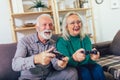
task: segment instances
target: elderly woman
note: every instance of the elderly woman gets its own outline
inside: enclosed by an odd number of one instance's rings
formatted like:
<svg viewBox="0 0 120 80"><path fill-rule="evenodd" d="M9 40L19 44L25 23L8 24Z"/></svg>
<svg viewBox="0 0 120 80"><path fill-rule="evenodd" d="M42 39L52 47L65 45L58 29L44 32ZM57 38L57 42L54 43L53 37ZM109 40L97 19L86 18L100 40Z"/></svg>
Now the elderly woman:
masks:
<svg viewBox="0 0 120 80"><path fill-rule="evenodd" d="M90 40L89 36L87 36L84 32L83 22L82 18L79 13L75 12L70 12L68 13L67 13L63 21L62 27L62 31L63 31L62 37L59 38L56 44L56 46L57 50L66 56L68 56L69 57L68 66L76 67L78 69L78 73L81 79L82 77L82 80L105 80L105 78L102 68L99 64L96 63L96 60L100 57L100 53L97 51L96 50L96 54L92 54L95 49L92 49L91 41ZM86 50L87 52L88 50L92 52L88 52L88 54L86 54Z"/></svg>

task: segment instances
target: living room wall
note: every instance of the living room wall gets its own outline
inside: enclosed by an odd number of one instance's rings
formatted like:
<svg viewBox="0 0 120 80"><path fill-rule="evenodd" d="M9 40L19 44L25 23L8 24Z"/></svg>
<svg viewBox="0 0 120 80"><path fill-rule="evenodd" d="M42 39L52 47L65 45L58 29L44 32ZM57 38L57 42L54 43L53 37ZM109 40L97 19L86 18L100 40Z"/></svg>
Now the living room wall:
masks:
<svg viewBox="0 0 120 80"><path fill-rule="evenodd" d="M120 21L119 23L120 19L120 14L119 16L120 12L120 0L108 0L103 0L103 3L98 5L98 4L95 3L95 0L93 0L93 6L94 18L96 30L97 36L97 42L108 41L108 40L112 40L118 30L120 30ZM114 1L117 1L117 6L114 6L110 4L114 4L116 3ZM113 1L114 2L113 3L111 2Z"/></svg>
<svg viewBox="0 0 120 80"><path fill-rule="evenodd" d="M0 11L0 20L1 18L0 23L0 43L7 43L12 42L12 36L11 31L10 20L10 16L9 12L10 14L9 10L8 5L9 7L8 2L8 0L0 0L0 6L1 4Z"/></svg>
<svg viewBox="0 0 120 80"><path fill-rule="evenodd" d="M104 0L102 4L99 4L99 5L95 3L95 0L92 0L93 6L94 19L95 23L96 31L97 42L108 41L108 40L112 40L117 31L120 29L120 21L119 23L120 19L120 1L118 0L119 7L118 5L118 7L113 9L112 7L111 9L111 4L110 6L112 0ZM0 19L1 19L0 22L1 20L0 25L0 43L9 43L13 42L12 40L12 36L10 22L10 16L9 12L10 13L9 9L8 0L0 0L0 6L1 4L0 11L1 12Z"/></svg>

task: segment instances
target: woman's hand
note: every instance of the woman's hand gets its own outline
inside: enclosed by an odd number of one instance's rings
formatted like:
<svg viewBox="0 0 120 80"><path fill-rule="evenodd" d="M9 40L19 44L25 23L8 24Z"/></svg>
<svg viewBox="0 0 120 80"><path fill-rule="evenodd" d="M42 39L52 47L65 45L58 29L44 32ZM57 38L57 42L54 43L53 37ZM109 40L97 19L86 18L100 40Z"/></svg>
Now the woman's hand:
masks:
<svg viewBox="0 0 120 80"><path fill-rule="evenodd" d="M94 61L96 61L98 58L99 60L100 54L97 50L97 54L90 54L91 59ZM96 50L94 47L92 50Z"/></svg>
<svg viewBox="0 0 120 80"><path fill-rule="evenodd" d="M80 62L84 60L86 56L84 52L84 49L80 48L82 49L77 50L72 56L75 61Z"/></svg>

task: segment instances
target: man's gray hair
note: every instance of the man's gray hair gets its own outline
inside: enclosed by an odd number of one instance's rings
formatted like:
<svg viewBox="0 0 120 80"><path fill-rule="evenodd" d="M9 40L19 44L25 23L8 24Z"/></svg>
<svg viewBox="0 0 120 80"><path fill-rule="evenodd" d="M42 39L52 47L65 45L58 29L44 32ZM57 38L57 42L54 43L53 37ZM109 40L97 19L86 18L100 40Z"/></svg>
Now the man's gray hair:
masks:
<svg viewBox="0 0 120 80"><path fill-rule="evenodd" d="M82 25L80 31L79 35L80 33L80 37L82 40L85 36L85 34L83 28L83 22L82 18L79 13L75 12L68 12L65 16L64 20L63 18L62 29L62 37L66 40L68 40L70 35L68 32L67 27L66 29L67 25L67 18L72 15L76 15L80 18Z"/></svg>
<svg viewBox="0 0 120 80"><path fill-rule="evenodd" d="M41 14L41 15L37 17L36 21L36 25L39 26L40 23L39 20L40 19L45 16L46 16L52 19L52 17L48 14Z"/></svg>

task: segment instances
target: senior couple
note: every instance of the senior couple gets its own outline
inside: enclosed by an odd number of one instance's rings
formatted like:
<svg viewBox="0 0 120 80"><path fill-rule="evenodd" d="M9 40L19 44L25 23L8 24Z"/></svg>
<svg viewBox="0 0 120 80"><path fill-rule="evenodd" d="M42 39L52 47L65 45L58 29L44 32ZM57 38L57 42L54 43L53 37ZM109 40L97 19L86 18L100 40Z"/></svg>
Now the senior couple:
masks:
<svg viewBox="0 0 120 80"><path fill-rule="evenodd" d="M21 39L18 43L16 52L14 57L12 61L12 67L14 71L20 71L21 73L19 80L105 80L104 74L102 68L99 64L96 63L96 60L100 57L100 53L98 52L95 54L90 54L86 55L85 52L87 50L94 50L96 49L92 49L92 47L90 39L84 32L83 22L82 18L79 13L75 12L70 12L66 14L63 20L62 27L62 36L60 36L56 43L55 41L51 39L52 33L53 27L54 29L53 22L53 21L50 15L46 14L43 14L38 17L36 21L36 33L28 35ZM53 55L53 51L57 51L66 57L59 59L58 59L54 53Z"/></svg>

